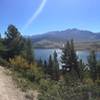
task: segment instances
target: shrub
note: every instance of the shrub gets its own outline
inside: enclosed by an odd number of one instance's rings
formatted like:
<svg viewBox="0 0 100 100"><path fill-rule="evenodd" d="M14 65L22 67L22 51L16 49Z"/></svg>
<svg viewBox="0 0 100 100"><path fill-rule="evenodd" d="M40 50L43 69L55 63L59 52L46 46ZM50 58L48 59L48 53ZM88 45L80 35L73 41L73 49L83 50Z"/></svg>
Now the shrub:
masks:
<svg viewBox="0 0 100 100"><path fill-rule="evenodd" d="M22 73L24 77L28 78L29 80L33 81L34 78L36 81L38 81L45 76L44 75L44 74L41 67L38 67L36 63L33 63L29 64L27 60L20 56L16 56L15 58L9 60L11 65L13 69Z"/></svg>
<svg viewBox="0 0 100 100"><path fill-rule="evenodd" d="M66 83L61 81L57 82L54 82L50 80L42 80L40 84L41 88L41 94L39 96L39 100L88 100L88 98L87 91L83 88L86 88L86 86L79 84L74 86L70 86L66 85Z"/></svg>
<svg viewBox="0 0 100 100"><path fill-rule="evenodd" d="M9 63L7 61L0 57L0 65L7 67L9 66Z"/></svg>
<svg viewBox="0 0 100 100"><path fill-rule="evenodd" d="M32 71L36 81L39 82L40 80L40 79L44 78L44 73L42 68L37 66L38 65L34 63L32 64L31 65L31 71Z"/></svg>
<svg viewBox="0 0 100 100"><path fill-rule="evenodd" d="M84 79L83 82L88 85L92 86L94 84L92 79L90 78L86 78L88 79Z"/></svg>
<svg viewBox="0 0 100 100"><path fill-rule="evenodd" d="M100 80L98 79L95 81L98 86L100 86Z"/></svg>
<svg viewBox="0 0 100 100"><path fill-rule="evenodd" d="M27 60L20 56L15 56L15 58L11 59L9 59L9 61L12 67L17 70L23 69L26 70L24 69L29 69L30 67L30 66L27 61Z"/></svg>

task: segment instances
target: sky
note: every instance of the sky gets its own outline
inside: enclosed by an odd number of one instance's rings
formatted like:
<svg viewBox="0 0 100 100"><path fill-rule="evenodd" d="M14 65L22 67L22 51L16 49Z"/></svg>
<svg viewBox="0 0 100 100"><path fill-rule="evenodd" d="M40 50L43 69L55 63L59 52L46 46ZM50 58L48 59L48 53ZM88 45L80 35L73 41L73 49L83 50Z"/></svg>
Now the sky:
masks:
<svg viewBox="0 0 100 100"><path fill-rule="evenodd" d="M84 30L89 30L95 32L100 32L100 0L0 0L0 33L4 33L7 29L8 25L11 24L15 25L23 35L35 35L44 33L49 31L64 30L71 28L76 28Z"/></svg>

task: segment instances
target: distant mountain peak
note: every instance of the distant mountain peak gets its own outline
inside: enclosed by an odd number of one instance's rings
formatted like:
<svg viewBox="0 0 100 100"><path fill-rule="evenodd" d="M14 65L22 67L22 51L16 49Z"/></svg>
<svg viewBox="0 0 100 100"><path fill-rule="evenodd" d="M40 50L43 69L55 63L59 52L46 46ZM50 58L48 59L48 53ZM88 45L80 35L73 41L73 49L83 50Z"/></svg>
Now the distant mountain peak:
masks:
<svg viewBox="0 0 100 100"><path fill-rule="evenodd" d="M34 42L38 42L43 40L55 42L64 42L73 38L74 40L74 41L78 42L95 41L100 40L100 33L97 34L93 32L86 30L82 30L75 28L71 28L73 29L68 29L61 31L53 31L45 33L41 35L32 36L32 41Z"/></svg>

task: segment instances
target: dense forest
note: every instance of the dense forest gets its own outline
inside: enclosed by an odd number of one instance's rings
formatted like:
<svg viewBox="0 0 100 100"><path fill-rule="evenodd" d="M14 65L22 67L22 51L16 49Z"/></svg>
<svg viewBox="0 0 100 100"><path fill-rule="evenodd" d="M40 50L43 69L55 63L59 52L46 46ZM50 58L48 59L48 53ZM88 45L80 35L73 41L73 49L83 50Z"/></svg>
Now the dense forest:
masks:
<svg viewBox="0 0 100 100"><path fill-rule="evenodd" d="M32 42L30 38L26 38L23 36L21 34L18 30L14 25L9 25L5 33L4 37L0 36L0 65L1 65L8 69L12 71L12 76L22 90L22 91L26 91L29 89L33 90L35 89L37 90L39 94L38 96L38 100L100 100L100 61L97 61L95 51L91 50L89 55L87 59L88 60L88 64L86 66L80 58L80 61L79 61L74 47L74 43L73 39L69 41L66 41L66 44L62 50L62 54L61 59L62 66L60 69L59 64L59 63L57 59L58 54L57 56L56 50L53 54L53 55L54 56L50 55L48 61L44 61L40 60L36 61L34 57L34 50Z"/></svg>

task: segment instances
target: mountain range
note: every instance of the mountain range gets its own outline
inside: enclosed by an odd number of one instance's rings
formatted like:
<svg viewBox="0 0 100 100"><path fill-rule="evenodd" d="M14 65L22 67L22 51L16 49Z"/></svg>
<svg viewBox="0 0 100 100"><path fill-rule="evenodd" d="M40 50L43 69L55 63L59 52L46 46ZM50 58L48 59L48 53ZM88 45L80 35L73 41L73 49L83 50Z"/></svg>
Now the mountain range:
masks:
<svg viewBox="0 0 100 100"><path fill-rule="evenodd" d="M78 43L82 42L80 43L85 42L93 42L100 41L100 33L98 33L100 32L96 33L90 31L84 30L74 29L76 28L72 29L68 29L63 31L53 31L49 32L39 35L31 36L32 41L35 47L57 47L58 45L58 48L60 44L61 45L67 41L67 40L74 39L74 40L77 44Z"/></svg>

